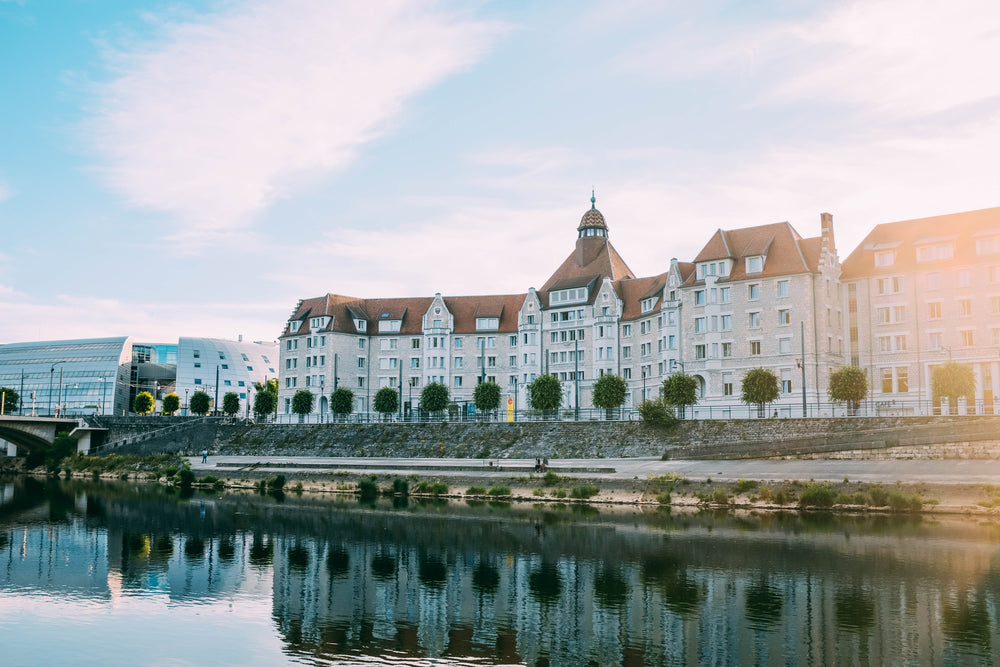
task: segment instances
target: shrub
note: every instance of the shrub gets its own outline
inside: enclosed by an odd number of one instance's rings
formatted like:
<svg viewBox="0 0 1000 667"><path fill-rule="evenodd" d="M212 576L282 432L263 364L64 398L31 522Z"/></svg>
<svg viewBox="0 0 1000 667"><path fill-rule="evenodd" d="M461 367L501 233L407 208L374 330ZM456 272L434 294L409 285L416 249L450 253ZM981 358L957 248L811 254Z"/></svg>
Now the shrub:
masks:
<svg viewBox="0 0 1000 667"><path fill-rule="evenodd" d="M657 501L662 505L669 505L671 502L671 493L665 493L657 496Z"/></svg>
<svg viewBox="0 0 1000 667"><path fill-rule="evenodd" d="M658 399L642 401L639 405L639 414L643 421L653 426L660 427L670 427L676 425L679 421L670 406Z"/></svg>
<svg viewBox="0 0 1000 667"><path fill-rule="evenodd" d="M718 488L711 494L711 502L718 504L729 504L729 498L727 492L722 488Z"/></svg>
<svg viewBox="0 0 1000 667"><path fill-rule="evenodd" d="M753 489L755 489L758 485L757 481L748 480L741 478L736 482L733 490L735 494L741 494Z"/></svg>
<svg viewBox="0 0 1000 667"><path fill-rule="evenodd" d="M547 471L542 478L542 482L544 486L554 486L560 482L560 476L552 471Z"/></svg>
<svg viewBox="0 0 1000 667"><path fill-rule="evenodd" d="M786 505L790 503L794 498L794 494L783 489L779 489L774 495L773 499L775 504L782 505Z"/></svg>
<svg viewBox="0 0 1000 667"><path fill-rule="evenodd" d="M409 492L409 484L407 480L399 478L395 478L393 484L392 491L394 495L408 496Z"/></svg>
<svg viewBox="0 0 1000 667"><path fill-rule="evenodd" d="M771 488L767 486L763 486L765 487L761 487L759 492L761 500L768 502L772 500L774 496L774 494Z"/></svg>
<svg viewBox="0 0 1000 667"><path fill-rule="evenodd" d="M564 489L558 488L560 489L555 489L552 493L553 497L561 499L567 497L567 493Z"/></svg>
<svg viewBox="0 0 1000 667"><path fill-rule="evenodd" d="M434 482L431 487L431 492L435 495L440 495L448 493L448 487L446 483L442 482Z"/></svg>
<svg viewBox="0 0 1000 667"><path fill-rule="evenodd" d="M182 468L178 473L178 478L181 486L190 486L195 480L195 475L193 471L189 468Z"/></svg>
<svg viewBox="0 0 1000 667"><path fill-rule="evenodd" d="M882 507L888 505L888 492L878 484L869 488L868 493L869 500L868 504L874 507Z"/></svg>
<svg viewBox="0 0 1000 667"><path fill-rule="evenodd" d="M896 492L890 492L888 495L888 504L891 509L898 512L903 511L918 511L922 509L923 502L918 494L913 494L909 496Z"/></svg>
<svg viewBox="0 0 1000 667"><path fill-rule="evenodd" d="M532 491L534 496L538 496L540 497L545 495L545 491L543 489L537 488Z"/></svg>
<svg viewBox="0 0 1000 667"><path fill-rule="evenodd" d="M178 471L178 466L165 466L161 472L161 476L168 477L172 477L176 475Z"/></svg>
<svg viewBox="0 0 1000 667"><path fill-rule="evenodd" d="M362 499L371 499L377 497L379 491L377 484L374 479L367 478L359 481L358 484L358 488Z"/></svg>
<svg viewBox="0 0 1000 667"><path fill-rule="evenodd" d="M841 505L850 505L854 504L854 497L852 494L844 493L838 493L834 500L834 504Z"/></svg>
<svg viewBox="0 0 1000 667"><path fill-rule="evenodd" d="M511 495L511 491L510 487L504 486L496 486L490 488L487 492L488 495L495 496L507 496Z"/></svg>
<svg viewBox="0 0 1000 667"><path fill-rule="evenodd" d="M599 487L592 485L584 485L573 487L570 492L570 497L577 499L587 499L599 493Z"/></svg>
<svg viewBox="0 0 1000 667"><path fill-rule="evenodd" d="M267 487L272 490L278 491L283 489L285 485L286 481L286 477L280 473L273 478L267 481Z"/></svg>
<svg viewBox="0 0 1000 667"><path fill-rule="evenodd" d="M486 488L479 486L470 486L466 491L466 495L486 495Z"/></svg>
<svg viewBox="0 0 1000 667"><path fill-rule="evenodd" d="M214 484L220 480L214 475L206 475L199 480L200 483L207 484Z"/></svg>
<svg viewBox="0 0 1000 667"><path fill-rule="evenodd" d="M800 495L799 502L800 507L811 507L830 508L834 503L835 497L832 488L829 484L819 484L811 483L806 485Z"/></svg>

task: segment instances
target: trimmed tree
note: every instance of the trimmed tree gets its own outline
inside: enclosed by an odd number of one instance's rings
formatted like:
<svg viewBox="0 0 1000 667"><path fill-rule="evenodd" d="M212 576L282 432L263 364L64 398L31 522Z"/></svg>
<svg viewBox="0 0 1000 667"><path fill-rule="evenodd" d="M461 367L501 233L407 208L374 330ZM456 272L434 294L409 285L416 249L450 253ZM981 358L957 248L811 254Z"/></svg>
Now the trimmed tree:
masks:
<svg viewBox="0 0 1000 667"><path fill-rule="evenodd" d="M240 408L238 392L228 392L224 395L223 404L223 411L227 416L231 417L237 414Z"/></svg>
<svg viewBox="0 0 1000 667"><path fill-rule="evenodd" d="M8 387L0 387L0 394L3 394L3 398L0 401L3 404L2 407L3 414L9 414L13 412L19 412L20 408L19 395L17 391Z"/></svg>
<svg viewBox="0 0 1000 667"><path fill-rule="evenodd" d="M494 411L499 408L501 399L501 388L496 382L490 381L486 381L478 384L475 388L473 397L475 406L478 411L484 413L488 411Z"/></svg>
<svg viewBox="0 0 1000 667"><path fill-rule="evenodd" d="M679 418L683 419L685 415L685 406L697 404L697 394L698 382L696 378L681 372L675 372L664 380L661 390L663 399L667 405L676 406Z"/></svg>
<svg viewBox="0 0 1000 667"><path fill-rule="evenodd" d="M746 404L758 405L758 417L763 417L766 405L779 397L779 381L776 375L770 369L759 367L747 371L743 378L741 388L741 401Z"/></svg>
<svg viewBox="0 0 1000 667"><path fill-rule="evenodd" d="M934 400L938 401L942 398L948 398L949 414L957 414L958 398L964 395L970 403L976 389L976 383L974 373L970 365L949 361L934 368L931 378L931 387Z"/></svg>
<svg viewBox="0 0 1000 667"><path fill-rule="evenodd" d="M866 372L862 369L853 365L839 368L830 374L828 386L828 395L831 401L848 403L848 414L852 416L856 415L861 401L868 395L868 380Z"/></svg>
<svg viewBox="0 0 1000 667"><path fill-rule="evenodd" d="M163 397L161 408L164 415L173 416L180 408L180 397L175 393L170 393Z"/></svg>
<svg viewBox="0 0 1000 667"><path fill-rule="evenodd" d="M266 390L261 390L258 383L258 391L254 398L254 413L258 418L262 418L274 412L277 406L277 393Z"/></svg>
<svg viewBox="0 0 1000 667"><path fill-rule="evenodd" d="M311 391L307 389L301 389L294 394L292 401L292 412L300 416L300 421L306 415L313 411L315 397Z"/></svg>
<svg viewBox="0 0 1000 667"><path fill-rule="evenodd" d="M144 416L152 412L155 406L155 402L151 393L143 391L137 394L133 403L133 411L138 414Z"/></svg>
<svg viewBox="0 0 1000 667"><path fill-rule="evenodd" d="M545 411L557 410L560 407L562 399L562 385L556 376L548 374L538 377L528 385L529 399L530 404L533 409Z"/></svg>
<svg viewBox="0 0 1000 667"><path fill-rule="evenodd" d="M448 388L445 384L437 382L433 382L426 385L421 392L420 401L420 409L430 413L437 413L446 409L449 401L449 393Z"/></svg>
<svg viewBox="0 0 1000 667"><path fill-rule="evenodd" d="M189 405L189 408L192 413L200 415L205 415L209 412L211 400L208 394L203 391L196 391L191 397Z"/></svg>
<svg viewBox="0 0 1000 667"><path fill-rule="evenodd" d="M622 377L612 374L604 374L594 384L592 394L592 402L594 406L605 410L607 419L613 418L613 411L623 405L628 393L627 383Z"/></svg>
<svg viewBox="0 0 1000 667"><path fill-rule="evenodd" d="M353 412L354 402L354 393L351 389L344 387L339 387L331 394L330 401L330 409L334 414L343 417Z"/></svg>
<svg viewBox="0 0 1000 667"><path fill-rule="evenodd" d="M396 413L399 409L399 392L395 389L391 387L381 387L375 395L374 400L374 407L375 411L381 413L385 419L389 414Z"/></svg>

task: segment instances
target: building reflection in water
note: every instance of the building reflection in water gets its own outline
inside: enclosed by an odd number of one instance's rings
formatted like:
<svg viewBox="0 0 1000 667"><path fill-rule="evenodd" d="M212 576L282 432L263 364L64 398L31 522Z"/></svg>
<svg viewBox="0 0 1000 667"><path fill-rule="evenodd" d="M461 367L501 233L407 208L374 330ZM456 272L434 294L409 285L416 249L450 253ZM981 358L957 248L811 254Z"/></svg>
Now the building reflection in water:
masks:
<svg viewBox="0 0 1000 667"><path fill-rule="evenodd" d="M365 505L319 500L222 495L181 499L158 488L60 484L27 480L6 484L0 502L0 590L10 594L33 591L113 602L129 595L161 597L178 604L200 604L212 599L269 600L274 628L288 653L315 663L368 654L403 663L429 657L497 663L605 665L911 663L998 662L999 531L995 525L956 520L922 521L918 518L846 517L833 520L794 515L672 515L663 511L579 512L553 506L527 507L451 504Z"/></svg>

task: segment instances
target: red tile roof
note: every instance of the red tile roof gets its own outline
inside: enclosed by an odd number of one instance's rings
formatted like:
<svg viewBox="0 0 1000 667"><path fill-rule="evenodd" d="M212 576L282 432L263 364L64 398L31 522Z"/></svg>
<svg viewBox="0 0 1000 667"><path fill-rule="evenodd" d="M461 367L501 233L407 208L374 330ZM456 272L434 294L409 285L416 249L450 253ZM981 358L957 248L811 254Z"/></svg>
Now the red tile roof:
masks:
<svg viewBox="0 0 1000 667"><path fill-rule="evenodd" d="M594 286L606 277L610 278L614 281L636 277L606 237L585 237L578 239L574 250L538 291L539 298L544 307L548 307L548 295L549 291L574 287L590 286L589 301L596 297Z"/></svg>
<svg viewBox="0 0 1000 667"><path fill-rule="evenodd" d="M723 259L734 259L734 264L727 280L731 281L752 278L762 278L814 271L818 270L821 241L821 236L804 240L789 223L783 222L731 230L718 230L695 259L695 263ZM762 272L748 275L746 271L746 257L766 255ZM695 284L697 275L692 272L685 284Z"/></svg>
<svg viewBox="0 0 1000 667"><path fill-rule="evenodd" d="M614 284L617 293L624 304L621 320L635 320L642 316L641 309L641 300L653 296L662 297L662 292L668 276L668 271L656 276L617 281ZM658 310L660 303L659 297L653 309Z"/></svg>
<svg viewBox="0 0 1000 667"><path fill-rule="evenodd" d="M869 276L930 269L936 266L964 264L968 265L983 261L976 253L976 238L993 232L1000 236L1000 207L984 209L876 225L843 263L842 280L849 280ZM922 245L949 240L955 243L953 259L916 262L916 248ZM895 250L895 257L891 266L875 267L874 258L877 250Z"/></svg>

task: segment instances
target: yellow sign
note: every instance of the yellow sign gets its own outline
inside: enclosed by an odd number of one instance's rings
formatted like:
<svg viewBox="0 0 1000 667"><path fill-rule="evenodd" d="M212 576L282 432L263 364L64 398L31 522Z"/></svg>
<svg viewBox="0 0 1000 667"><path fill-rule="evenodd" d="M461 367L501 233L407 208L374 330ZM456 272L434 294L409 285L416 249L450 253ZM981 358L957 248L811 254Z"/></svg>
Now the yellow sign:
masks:
<svg viewBox="0 0 1000 667"><path fill-rule="evenodd" d="M514 398L507 398L507 421L510 422L514 421Z"/></svg>

